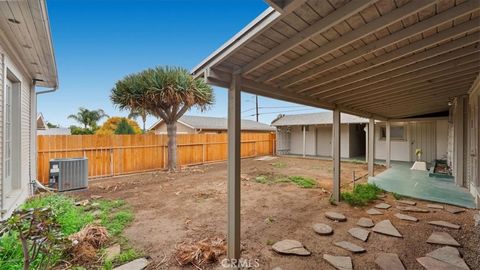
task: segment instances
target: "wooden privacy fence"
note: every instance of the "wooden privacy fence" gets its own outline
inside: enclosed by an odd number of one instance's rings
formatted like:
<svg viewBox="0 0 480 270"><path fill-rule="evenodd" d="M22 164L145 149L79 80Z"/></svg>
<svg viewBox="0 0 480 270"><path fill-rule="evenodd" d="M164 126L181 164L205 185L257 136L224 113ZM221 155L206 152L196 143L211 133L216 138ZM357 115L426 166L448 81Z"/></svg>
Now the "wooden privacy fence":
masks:
<svg viewBox="0 0 480 270"><path fill-rule="evenodd" d="M90 178L96 178L165 169L168 152L167 147L167 135L143 134L141 135L55 135L51 136L45 135L38 136L38 154L37 159L38 179L43 183L48 183L49 173L49 160L57 158L88 157L88 169ZM177 153L178 165L193 165L227 160L227 133L223 134L183 134L177 136ZM265 133L242 133L241 140L241 157L252 157L262 155L272 155L275 151L275 134Z"/></svg>

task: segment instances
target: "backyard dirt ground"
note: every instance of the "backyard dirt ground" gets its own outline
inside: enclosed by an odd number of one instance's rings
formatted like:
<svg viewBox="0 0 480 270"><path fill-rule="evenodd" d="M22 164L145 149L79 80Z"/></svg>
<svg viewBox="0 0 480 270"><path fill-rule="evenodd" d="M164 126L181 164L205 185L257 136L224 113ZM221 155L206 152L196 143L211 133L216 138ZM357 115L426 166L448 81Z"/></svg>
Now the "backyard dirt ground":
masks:
<svg viewBox="0 0 480 270"><path fill-rule="evenodd" d="M281 157L274 160L262 161L251 159L242 159L242 227L242 258L258 260L261 269L271 269L277 266L284 270L315 269L334 269L321 258L323 254L351 256L355 269L378 269L374 262L378 252L398 253L407 269L424 269L414 260L439 247L425 242L433 231L447 231L463 246L459 249L470 269L480 269L480 238L479 229L474 227L474 209L458 214L452 214L442 210L436 210L426 214L412 214L421 220L417 224L399 220L392 215L399 212L395 207L395 200L391 194L382 200L394 206L380 216L369 216L376 222L389 218L403 235L402 239L371 233L366 243L351 237L346 231L354 227L360 217L369 217L365 211L373 206L354 208L342 202L336 207L328 202L332 183L332 161ZM95 180L90 182L89 190L75 194L81 197L100 195L108 199L124 199L134 208L135 221L126 231L126 235L135 247L151 257L159 269L180 269L173 256L176 246L183 241L196 240L214 236L226 237L227 196L226 191L226 162L187 168L178 173L157 172ZM282 239L294 239L303 243L313 255L305 257L279 255L272 250L271 244ZM314 178L318 183L318 187L310 189L302 188L290 183L262 184L255 180L258 175L266 175L270 177L301 176ZM344 183L351 181L353 170L358 177L367 173L366 164L352 163L342 163L342 179ZM368 252L361 254L352 254L331 244L342 239L364 247ZM461 230L447 230L426 224L431 220L444 220L462 225ZM311 227L315 223L326 223L334 228L333 236L318 236ZM327 211L335 211L345 214L348 222L338 223L329 220L323 215ZM222 269L218 262L201 268L205 269ZM418 201L419 207L424 207L428 202ZM376 172L385 169L378 165ZM191 265L186 269L196 269Z"/></svg>

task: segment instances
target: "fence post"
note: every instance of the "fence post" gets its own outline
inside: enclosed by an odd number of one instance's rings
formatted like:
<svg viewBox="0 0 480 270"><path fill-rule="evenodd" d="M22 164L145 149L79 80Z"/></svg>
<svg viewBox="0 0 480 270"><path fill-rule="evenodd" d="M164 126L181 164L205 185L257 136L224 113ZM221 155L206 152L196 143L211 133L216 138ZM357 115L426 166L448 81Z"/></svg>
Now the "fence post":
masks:
<svg viewBox="0 0 480 270"><path fill-rule="evenodd" d="M206 152L206 135L204 134L203 136L204 140L203 138L202 151L202 164L206 163L205 162Z"/></svg>
<svg viewBox="0 0 480 270"><path fill-rule="evenodd" d="M114 170L114 150L112 147L110 150L110 166L111 176L114 176L115 175Z"/></svg>
<svg viewBox="0 0 480 270"><path fill-rule="evenodd" d="M165 135L163 135L163 164L165 166L163 166L165 170L167 164L166 157L166 150L165 139Z"/></svg>
<svg viewBox="0 0 480 270"><path fill-rule="evenodd" d="M256 158L257 154L257 140L255 140L254 143L254 155Z"/></svg>

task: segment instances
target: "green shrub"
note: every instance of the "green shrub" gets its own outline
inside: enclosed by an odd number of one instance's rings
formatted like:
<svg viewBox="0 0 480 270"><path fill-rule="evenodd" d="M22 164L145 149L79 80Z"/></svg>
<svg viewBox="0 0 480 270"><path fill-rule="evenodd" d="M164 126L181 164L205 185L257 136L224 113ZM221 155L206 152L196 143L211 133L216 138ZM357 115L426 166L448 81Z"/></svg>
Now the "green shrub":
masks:
<svg viewBox="0 0 480 270"><path fill-rule="evenodd" d="M316 182L314 179L301 176L291 176L287 178L292 182L303 188L311 188L315 187L317 183Z"/></svg>
<svg viewBox="0 0 480 270"><path fill-rule="evenodd" d="M376 199L377 199L377 195L381 193L383 191L375 185L373 184L360 184L355 186L353 192L342 192L341 195L342 200L346 201L349 204L353 206L362 206Z"/></svg>

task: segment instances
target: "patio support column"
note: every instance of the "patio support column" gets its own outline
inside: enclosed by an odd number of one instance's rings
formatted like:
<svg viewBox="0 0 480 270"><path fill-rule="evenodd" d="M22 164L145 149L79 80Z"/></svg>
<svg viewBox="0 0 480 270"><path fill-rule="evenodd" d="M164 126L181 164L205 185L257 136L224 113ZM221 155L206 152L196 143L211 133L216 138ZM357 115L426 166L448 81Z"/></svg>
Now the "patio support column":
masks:
<svg viewBox="0 0 480 270"><path fill-rule="evenodd" d="M306 155L306 127L307 126L303 125L303 157L307 156Z"/></svg>
<svg viewBox="0 0 480 270"><path fill-rule="evenodd" d="M338 203L340 199L340 180L341 163L340 161L341 157L340 153L341 153L340 149L341 145L340 141L341 139L340 134L340 130L341 118L339 109L335 109L333 112L333 133L332 131L333 137L333 195L332 193L333 199Z"/></svg>
<svg viewBox="0 0 480 270"><path fill-rule="evenodd" d="M390 168L391 154L391 137L390 133L391 129L391 123L392 122L388 121L386 123L386 167L389 168Z"/></svg>
<svg viewBox="0 0 480 270"><path fill-rule="evenodd" d="M228 173L228 216L227 257L230 259L240 259L240 227L241 223L240 216L240 207L241 183L240 179L241 165L241 127L240 125L241 85L240 75L234 73L228 93Z"/></svg>
<svg viewBox="0 0 480 270"><path fill-rule="evenodd" d="M370 176L374 176L374 156L375 147L374 149L375 129L375 120L372 118L369 119L368 130L368 175Z"/></svg>

